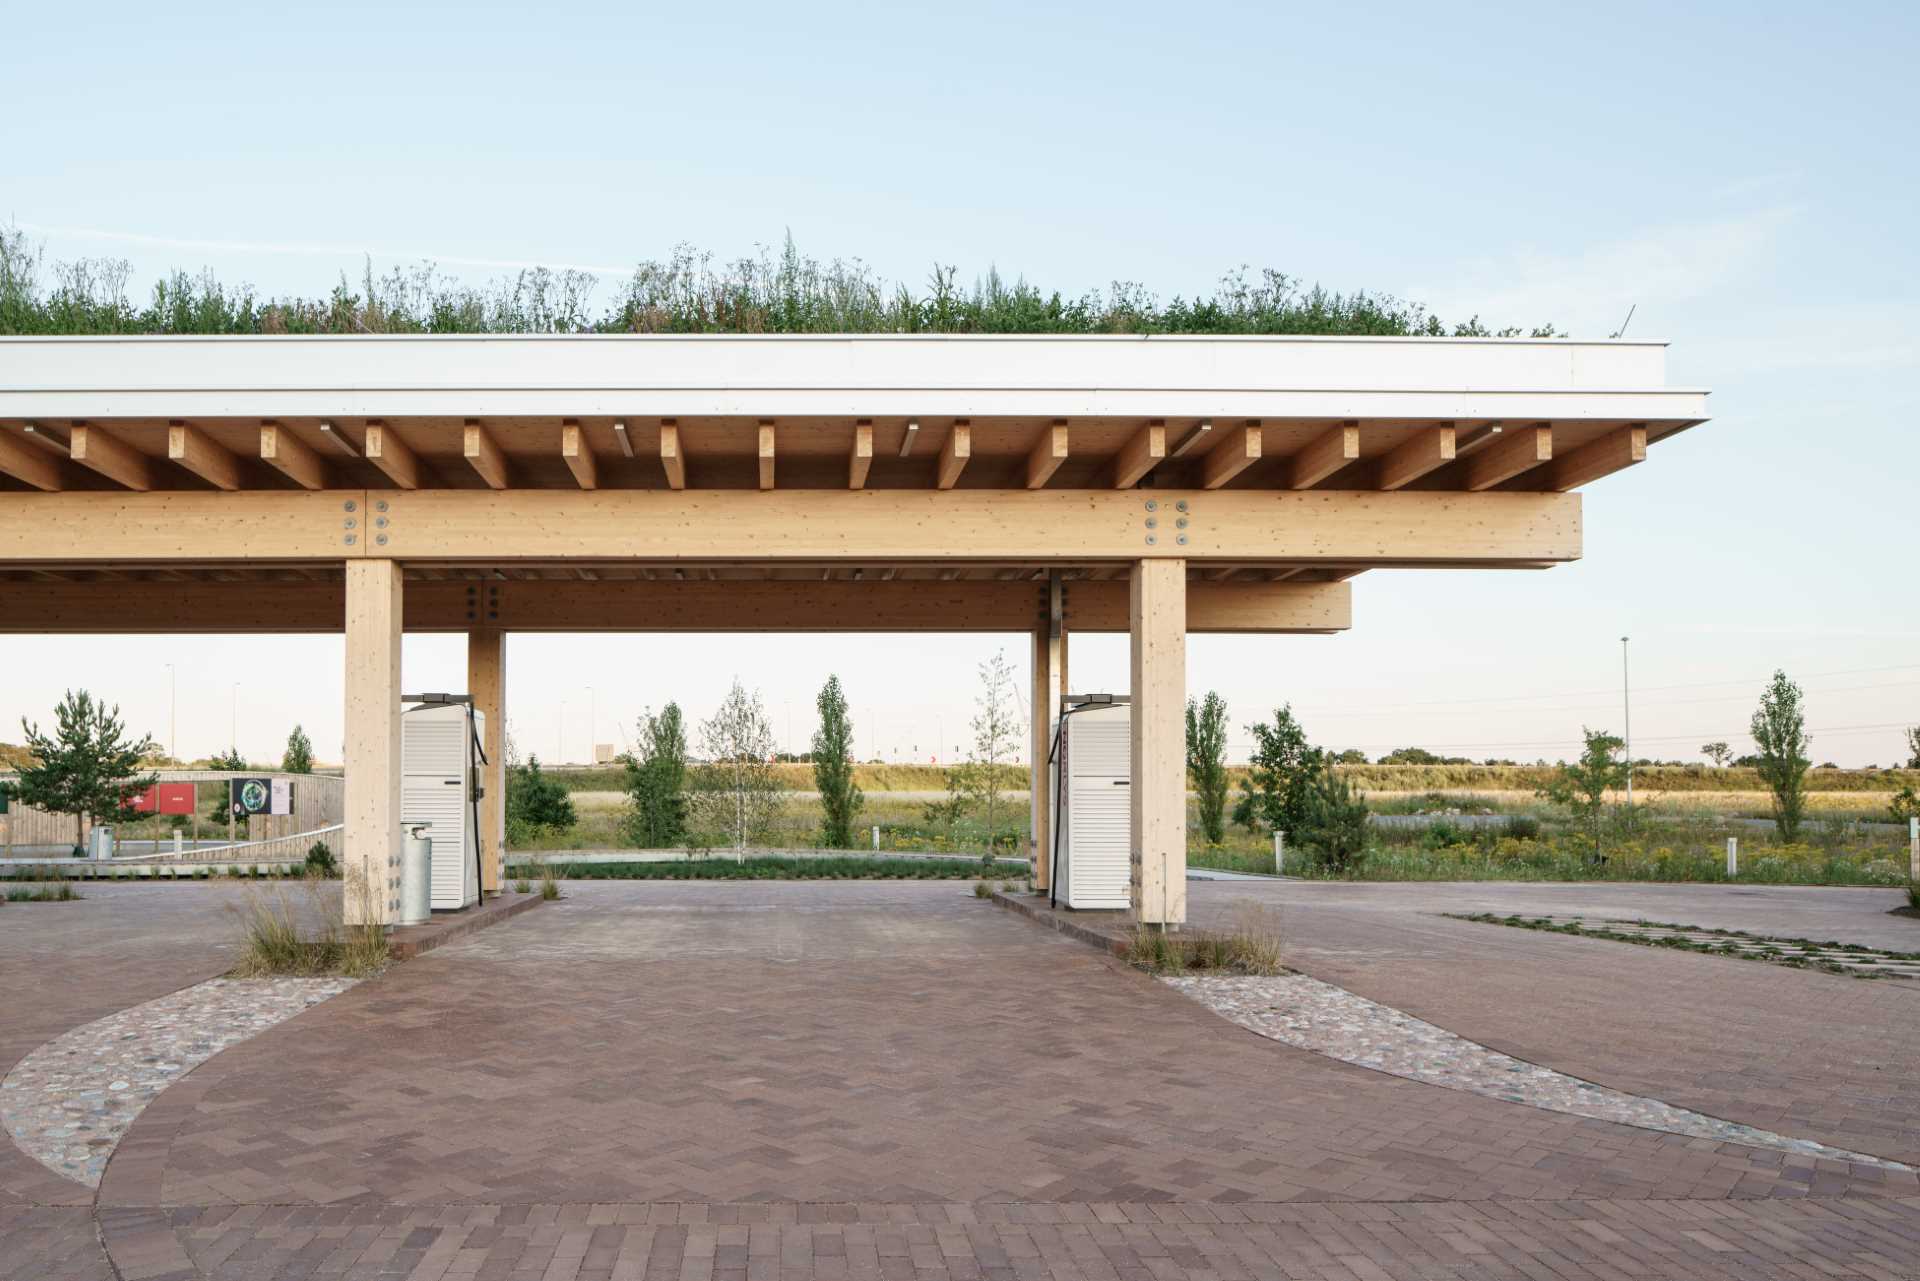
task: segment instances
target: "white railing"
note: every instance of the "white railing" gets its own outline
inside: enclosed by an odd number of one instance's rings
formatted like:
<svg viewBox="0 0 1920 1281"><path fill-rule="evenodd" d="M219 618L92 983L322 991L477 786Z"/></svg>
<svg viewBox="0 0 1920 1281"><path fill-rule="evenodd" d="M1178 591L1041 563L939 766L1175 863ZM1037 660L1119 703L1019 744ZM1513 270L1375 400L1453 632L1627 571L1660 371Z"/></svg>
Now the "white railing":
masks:
<svg viewBox="0 0 1920 1281"><path fill-rule="evenodd" d="M343 832L343 824L334 824L311 831L262 840L136 856L119 861L165 861L230 863L261 862L304 862L313 843Z"/></svg>

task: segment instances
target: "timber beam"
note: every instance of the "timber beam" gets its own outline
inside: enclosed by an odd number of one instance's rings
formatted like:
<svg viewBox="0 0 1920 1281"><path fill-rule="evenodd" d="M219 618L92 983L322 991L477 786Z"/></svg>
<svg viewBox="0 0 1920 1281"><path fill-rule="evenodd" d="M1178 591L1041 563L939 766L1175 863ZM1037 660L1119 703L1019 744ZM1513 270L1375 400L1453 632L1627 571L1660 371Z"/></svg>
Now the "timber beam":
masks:
<svg viewBox="0 0 1920 1281"><path fill-rule="evenodd" d="M868 580L862 581L408 581L404 594L404 627L410 632L463 632L473 629L557 632L1029 632L1047 618L1047 583L1022 582ZM340 632L345 614L345 588L340 582L166 583L130 591L123 582L0 581L0 634L299 634ZM1187 630L1198 634L1334 633L1351 626L1351 586L1345 583L1198 583L1187 590ZM1124 632L1128 626L1126 582L1078 582L1065 587L1064 619L1075 632Z"/></svg>
<svg viewBox="0 0 1920 1281"><path fill-rule="evenodd" d="M605 490L486 490L17 493L0 502L0 564L338 560L374 556L417 562L448 561L736 561L744 564L1019 561L1058 567L1171 556L1194 562L1338 563L1366 567L1562 562L1581 555L1581 495L1537 492L1162 490L1139 492L1041 490Z"/></svg>

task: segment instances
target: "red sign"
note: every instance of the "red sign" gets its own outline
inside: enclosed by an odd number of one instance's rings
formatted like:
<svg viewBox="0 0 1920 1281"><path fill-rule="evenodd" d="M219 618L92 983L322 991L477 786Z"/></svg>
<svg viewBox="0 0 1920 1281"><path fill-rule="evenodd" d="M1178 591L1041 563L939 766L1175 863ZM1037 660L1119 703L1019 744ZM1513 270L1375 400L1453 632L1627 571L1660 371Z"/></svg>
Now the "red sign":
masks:
<svg viewBox="0 0 1920 1281"><path fill-rule="evenodd" d="M129 807L137 813L190 816L196 812L196 785L190 782L182 783L160 783L146 789L130 798Z"/></svg>

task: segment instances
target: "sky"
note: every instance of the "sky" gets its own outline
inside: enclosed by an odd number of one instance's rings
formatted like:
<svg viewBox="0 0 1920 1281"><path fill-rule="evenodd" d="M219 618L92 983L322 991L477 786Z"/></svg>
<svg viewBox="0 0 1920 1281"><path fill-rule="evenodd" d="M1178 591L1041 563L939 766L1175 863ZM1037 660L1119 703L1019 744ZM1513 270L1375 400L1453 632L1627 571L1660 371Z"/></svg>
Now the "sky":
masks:
<svg viewBox="0 0 1920 1281"><path fill-rule="evenodd" d="M1316 742L1375 753L1406 744L1477 758L1554 759L1576 750L1581 727L1623 729L1622 636L1629 636L1634 755L1699 760L1699 744L1743 733L1763 681L1778 667L1805 686L1815 762L1892 765L1920 711L1920 596L1913 571L1920 518L1920 180L1912 163L1911 67L1920 55L1920 10L1911 5L1304 6L1167 4L785 5L36 5L10 14L0 76L0 215L59 258L124 257L142 293L160 271L205 268L268 293L322 294L344 273L428 260L475 282L533 263L603 271L606 300L632 265L686 242L728 258L791 235L814 256L854 258L916 285L940 262L1076 292L1122 280L1190 296L1240 264L1424 301L1444 318L1558 327L1579 336L1669 339L1669 384L1711 388L1713 421L1653 448L1649 462L1587 490L1585 559L1550 571L1372 571L1354 582L1354 629L1337 637L1192 637L1188 687L1228 698L1236 729L1291 702ZM736 677L762 693L781 744L803 749L819 683L840 672L853 702L860 754L921 761L964 751L980 663L1001 647L1025 679L1025 637L519 637L508 642L508 720L523 753L584 760L593 741L623 745L640 710L676 699L698 720ZM89 687L186 758L228 746L266 761L300 721L323 758L340 755L342 658L339 638L0 638L0 741L17 741L20 717L44 721L65 687ZM405 642L408 688L462 689L463 640L422 635ZM1128 678L1123 636L1074 641L1075 688L1123 692Z"/></svg>

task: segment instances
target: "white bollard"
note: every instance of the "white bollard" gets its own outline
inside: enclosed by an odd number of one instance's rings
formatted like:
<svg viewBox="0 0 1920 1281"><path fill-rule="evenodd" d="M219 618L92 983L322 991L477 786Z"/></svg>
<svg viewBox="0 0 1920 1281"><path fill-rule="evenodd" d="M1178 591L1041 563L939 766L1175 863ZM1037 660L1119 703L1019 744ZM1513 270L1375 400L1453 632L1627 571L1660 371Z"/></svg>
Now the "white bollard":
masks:
<svg viewBox="0 0 1920 1281"><path fill-rule="evenodd" d="M183 852L183 834L181 829L175 828L172 834L173 846L173 852L177 855Z"/></svg>
<svg viewBox="0 0 1920 1281"><path fill-rule="evenodd" d="M1909 817L1910 865L1910 879L1920 884L1920 817Z"/></svg>
<svg viewBox="0 0 1920 1281"><path fill-rule="evenodd" d="M877 852L880 850L880 836L881 830L879 825L872 826L872 849Z"/></svg>
<svg viewBox="0 0 1920 1281"><path fill-rule="evenodd" d="M1276 830L1273 835L1275 874L1284 874L1284 855L1285 845L1283 832Z"/></svg>
<svg viewBox="0 0 1920 1281"><path fill-rule="evenodd" d="M1726 848L1726 869L1729 880L1738 876L1738 865L1737 837L1728 837Z"/></svg>

